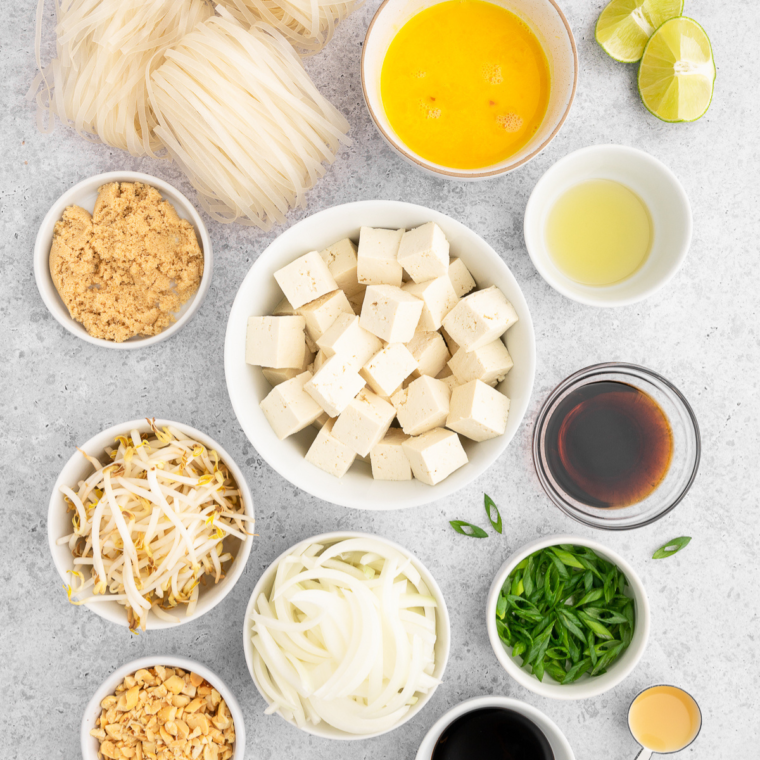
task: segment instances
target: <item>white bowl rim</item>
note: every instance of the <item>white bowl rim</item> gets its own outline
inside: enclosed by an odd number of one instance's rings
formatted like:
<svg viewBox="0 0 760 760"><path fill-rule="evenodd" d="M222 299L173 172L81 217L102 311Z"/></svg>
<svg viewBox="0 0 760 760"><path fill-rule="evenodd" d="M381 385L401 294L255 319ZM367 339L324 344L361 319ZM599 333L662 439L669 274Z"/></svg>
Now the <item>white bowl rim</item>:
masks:
<svg viewBox="0 0 760 760"><path fill-rule="evenodd" d="M182 616L178 623L161 620L154 616L147 630L148 632L166 629L173 629L198 619L221 603L232 590L242 574L248 561L253 545L253 536L246 536L229 570L219 584L223 591L212 605L199 610L197 606L195 612L190 616ZM240 468L225 449L207 434L188 425L162 418L155 418L155 424L160 427L173 426L204 444L208 448L213 448L230 469L240 489L242 498L246 508L246 514L255 519L254 502L248 484ZM64 584L68 584L67 572L70 567L60 564L57 541L61 536L53 536L51 514L61 508L60 486L64 484L72 485L64 481L64 474L75 459L80 460L83 455L77 449L63 466L54 483L49 501L47 517L47 530L48 546L55 567ZM85 451L92 447L100 448L99 440L113 440L116 436L135 428L145 427L146 422L144 418L114 425L93 436L78 448ZM80 605L109 622L128 627L127 615L114 615L100 603Z"/></svg>
<svg viewBox="0 0 760 760"><path fill-rule="evenodd" d="M566 297L584 305L607 308L625 307L639 302L651 296L669 283L676 275L683 263L689 251L693 234L693 217L688 196L676 174L662 161L646 151L626 145L610 143L601 143L584 147L574 151L557 160L539 179L531 193L524 214L523 233L527 251L535 268L544 280L555 290ZM687 232L683 246L673 261L666 275L653 285L634 296L603 300L592 296L591 291L584 295L567 287L535 257L529 242L528 227L536 210L538 190L550 182L555 172L572 161L587 157L598 152L606 152L626 154L648 162L671 180L679 200L684 204L688 212L687 219ZM606 291L605 287L599 287L600 292Z"/></svg>
<svg viewBox="0 0 760 760"><path fill-rule="evenodd" d="M497 572L489 590L486 607L486 622L489 639L496 658L508 674L521 685L540 696L561 700L579 700L599 696L620 684L635 668L643 655L648 642L651 626L650 606L644 585L635 570L623 557L600 542L586 537L568 534L555 534L531 541L513 552ZM558 544L574 544L590 548L611 561L625 573L637 605L636 633L640 636L635 646L633 640L629 648L635 654L630 662L621 666L619 662L614 664L614 669L594 678L567 685L541 682L514 662L499 638L496 626L496 607L500 591L511 570L521 561L534 552ZM583 693L577 693L581 685Z"/></svg>
<svg viewBox="0 0 760 760"><path fill-rule="evenodd" d="M244 654L249 674L257 690L266 703L271 704L260 687L254 675L252 665L252 646L248 629L248 622L265 578L274 571L283 559L301 546L316 543L326 543L333 544L339 541L356 538L364 538L383 543L410 558L422 575L432 594L438 603L436 619L436 632L439 637L441 631L445 631L444 651L440 663L439 679L443 678L448 662L451 647L450 618L444 595L433 575L417 556L401 545L379 535L356 531L332 531L301 540L283 552L267 566L257 581L247 604L243 624L243 640ZM321 739L344 741L359 741L384 735L400 727L416 716L431 700L438 687L436 685L395 725L383 731L365 735L358 735L342 732L338 735L326 735L318 727L308 723L304 728L300 728L293 722L286 719L278 712L278 717L294 728ZM436 661L436 671L439 667L439 661Z"/></svg>
<svg viewBox="0 0 760 760"><path fill-rule="evenodd" d="M551 133L536 149L516 163L494 169L488 167L472 170L455 170L442 168L434 164L422 161L385 130L378 119L371 105L367 90L365 70L365 60L368 42L376 21L391 0L383 0L370 21L363 44L360 66L362 90L366 106L375 126L386 141L408 161L422 169L450 179L465 180L474 180L491 178L509 173L523 166L545 150L558 134L568 117L575 99L579 76L579 59L577 47L572 29L563 11L555 0L548 0L557 13L566 30L573 54L573 84L566 108L561 118Z"/></svg>
<svg viewBox="0 0 760 760"><path fill-rule="evenodd" d="M485 473L505 452L525 419L535 383L536 361L536 342L534 326L527 300L517 279L509 266L487 241L471 228L448 214L428 207L403 201L374 199L357 201L327 207L301 220L278 235L254 261L239 287L231 308L225 335L224 359L226 384L229 398L239 425L256 452L273 469L291 484L315 497L340 506L369 511L386 511L411 508L425 505L450 496ZM527 331L531 349L526 361L530 382L523 412L511 437L505 435L493 440L505 441L500 449L477 463L470 461L465 467L476 468L466 482L452 490L447 480L428 488L417 497L406 500L403 504L380 507L357 504L346 498L337 490L327 498L310 484L309 478L294 479L269 451L259 449L248 431L251 426L240 412L240 406L237 400L238 394L233 385L231 368L238 358L238 346L233 346L231 338L236 305L239 297L249 280L256 276L256 267L267 257L282 238L296 230L338 210L361 217L365 209L372 210L378 204L396 210L413 210L426 216L444 218L446 223L476 237L493 258L498 261L513 281L525 305L519 320ZM510 414L515 410L511 405Z"/></svg>
<svg viewBox="0 0 760 760"><path fill-rule="evenodd" d="M226 703L232 716L235 729L235 745L232 760L243 760L245 753L245 727L243 713L233 692L215 672L198 662L186 657L174 655L149 655L134 660L118 667L105 678L86 705L81 722L80 737L82 756L84 760L97 760L97 755L91 751L90 746L92 738L88 732L94 727L94 723L89 723L89 716L96 713L96 708L105 697L113 693L116 687L128 676L142 668L146 669L159 665L194 672L201 676L216 688Z"/></svg>
<svg viewBox="0 0 760 760"><path fill-rule="evenodd" d="M424 736L414 760L430 760L436 741L443 732L445 728L462 715L482 708L493 707L501 707L513 710L534 720L537 718L551 727L552 733L551 739L561 746L562 750L567 754L568 760L574 760L574 753L565 735L552 719L541 710L519 699L497 695L484 695L470 698L459 703L444 713L434 724Z"/></svg>
<svg viewBox="0 0 760 760"><path fill-rule="evenodd" d="M94 345L117 350L133 350L154 345L173 336L188 323L200 308L209 290L213 272L213 249L206 225L198 212L186 196L171 184L157 177L144 173L124 170L107 172L83 179L67 190L55 201L40 223L34 245L33 266L37 287L45 306L58 323L74 336ZM172 202L165 194L169 193L178 197L199 235L204 261L204 271L198 288L184 314L159 334L119 343L94 337L85 330L77 329L65 306L56 301L59 297L49 271L50 242L42 234L45 229L52 229L68 206L75 204L84 187L97 182L97 187L113 182L140 182L160 190L165 200Z"/></svg>

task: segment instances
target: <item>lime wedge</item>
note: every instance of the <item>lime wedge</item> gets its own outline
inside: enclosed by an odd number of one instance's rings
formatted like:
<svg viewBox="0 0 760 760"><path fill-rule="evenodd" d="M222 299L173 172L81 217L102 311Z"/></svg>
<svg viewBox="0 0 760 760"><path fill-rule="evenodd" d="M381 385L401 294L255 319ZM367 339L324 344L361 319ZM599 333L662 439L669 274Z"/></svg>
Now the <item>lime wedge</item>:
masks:
<svg viewBox="0 0 760 760"><path fill-rule="evenodd" d="M681 15L683 8L683 0L612 0L601 13L596 24L595 38L606 53L616 60L627 63L635 62L639 60L650 37L658 27L668 20Z"/></svg>
<svg viewBox="0 0 760 760"><path fill-rule="evenodd" d="M644 51L638 74L639 93L646 108L661 120L669 122L690 122L699 119L708 109L712 99L716 70L709 39L702 27L690 18L678 17L665 22L652 36Z"/></svg>

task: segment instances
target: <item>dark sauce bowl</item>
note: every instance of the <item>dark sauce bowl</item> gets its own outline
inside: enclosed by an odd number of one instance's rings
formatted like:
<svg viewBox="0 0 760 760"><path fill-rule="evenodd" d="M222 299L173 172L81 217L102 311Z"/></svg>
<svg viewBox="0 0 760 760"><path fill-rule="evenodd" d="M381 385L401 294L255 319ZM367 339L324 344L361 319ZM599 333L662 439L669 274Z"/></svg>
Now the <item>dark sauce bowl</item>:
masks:
<svg viewBox="0 0 760 760"><path fill-rule="evenodd" d="M514 760L575 760L575 756L566 738L556 724L541 711L519 700L498 696L486 696L471 699L461 703L444 714L433 726L423 740L417 753L416 760L438 760L442 748L453 738L461 742L461 726L468 726L475 729L470 760L503 760L514 757ZM495 747L493 753L483 754L484 745L478 746L477 729L482 728L487 731L489 720L501 713L516 722L517 726L523 728L533 752L529 757L521 753L520 746L510 749L507 745ZM470 716L476 719L474 725L469 720ZM507 754L513 749L517 754Z"/></svg>
<svg viewBox="0 0 760 760"><path fill-rule="evenodd" d="M605 363L588 367L573 374L555 388L542 406L535 424L533 439L533 458L536 471L542 486L553 503L573 519L591 527L609 530L625 530L641 527L656 521L671 511L685 497L697 474L701 455L701 443L698 423L691 407L683 395L673 384L653 371L637 365L622 363ZM563 403L574 392L592 384L605 382L622 384L637 389L654 400L667 419L672 433L672 454L668 468L661 482L640 501L621 507L600 506L591 500L581 500L562 485L562 479L552 465L549 434L558 425L554 415L562 413Z"/></svg>

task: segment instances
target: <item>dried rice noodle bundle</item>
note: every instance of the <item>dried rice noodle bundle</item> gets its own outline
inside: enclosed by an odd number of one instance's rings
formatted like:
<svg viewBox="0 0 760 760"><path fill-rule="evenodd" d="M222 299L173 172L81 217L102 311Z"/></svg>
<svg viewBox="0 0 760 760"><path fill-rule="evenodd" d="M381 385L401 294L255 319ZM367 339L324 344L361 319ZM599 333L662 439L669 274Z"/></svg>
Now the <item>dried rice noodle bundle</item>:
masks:
<svg viewBox="0 0 760 760"><path fill-rule="evenodd" d="M49 134L55 127L55 116L90 141L100 141L138 156L151 155L163 147L152 131L157 121L150 110L146 90L146 74L163 63L163 51L174 44L199 23L213 15L213 6L206 0L63 0L57 4L56 58L43 69L41 59L42 24L45 0L39 0L37 12L36 55L39 72L30 89L29 98L36 97L38 107L37 122L39 130Z"/></svg>
<svg viewBox="0 0 760 760"><path fill-rule="evenodd" d="M317 53L328 43L334 34L337 23L342 21L362 4L364 0L274 0L218 0L219 4L225 7L240 21L251 25L261 21L271 24L286 36L304 57Z"/></svg>
<svg viewBox="0 0 760 760"><path fill-rule="evenodd" d="M199 194L201 204L215 220L225 223L237 221L267 230L276 222L283 222L288 209L304 203L306 193L326 171L323 162L333 163L341 143L347 143L348 122L315 88L290 43L272 27L259 23L246 30L221 9L222 17L209 18L166 53L166 60L151 76L149 91L151 104L159 123L154 131L186 173Z"/></svg>

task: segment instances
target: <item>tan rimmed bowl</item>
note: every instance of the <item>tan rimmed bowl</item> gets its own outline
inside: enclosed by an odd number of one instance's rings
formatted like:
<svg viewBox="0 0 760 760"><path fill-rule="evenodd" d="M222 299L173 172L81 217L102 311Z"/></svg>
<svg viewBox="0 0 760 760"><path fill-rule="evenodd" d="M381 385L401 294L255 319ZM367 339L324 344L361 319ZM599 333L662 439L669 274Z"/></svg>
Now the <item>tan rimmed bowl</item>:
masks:
<svg viewBox="0 0 760 760"><path fill-rule="evenodd" d="M388 119L382 102L380 82L383 63L390 44L401 28L417 13L445 0L385 0L379 8L369 26L363 46L361 66L363 93L370 114L376 127L385 140L405 159L422 170L445 178L463 180L479 180L503 175L520 167L542 152L558 133L567 118L576 92L579 68L577 51L573 33L563 12L554 0L488 0L514 13L525 22L538 39L547 57L551 79L551 90L546 114L540 127L531 140L516 153L498 164L478 169L455 169L427 160L406 146L396 133Z"/></svg>

